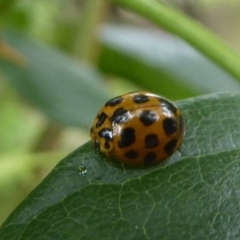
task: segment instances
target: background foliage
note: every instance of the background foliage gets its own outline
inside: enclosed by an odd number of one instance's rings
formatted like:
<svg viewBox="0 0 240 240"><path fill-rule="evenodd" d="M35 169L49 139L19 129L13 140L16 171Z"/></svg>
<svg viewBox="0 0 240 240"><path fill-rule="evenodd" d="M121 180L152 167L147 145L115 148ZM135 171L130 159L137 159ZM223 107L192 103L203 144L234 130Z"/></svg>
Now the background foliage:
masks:
<svg viewBox="0 0 240 240"><path fill-rule="evenodd" d="M0 144L0 224L4 221L9 214L25 197L48 173L61 158L89 139L88 130L97 111L107 99L120 93L141 89L153 91L174 100L186 98L204 94L225 91L234 92L240 89L237 71L229 69L224 62L228 62L223 56L235 58L230 50L227 55L222 55L224 66L220 67L219 62L213 63L210 59L216 59L213 54L204 56L181 39L160 29L148 21L125 9L121 8L116 4L125 1L75 1L71 0L50 2L45 0L32 1L26 0L17 1L1 0L0 5L1 38L0 45L0 112L1 116L0 135L2 140ZM197 1L192 2L187 1L168 1L167 8L175 9L200 22L214 32L235 49L239 49L239 11L240 5L238 1ZM237 69L239 60L234 63ZM165 29L169 27L162 25Z"/></svg>

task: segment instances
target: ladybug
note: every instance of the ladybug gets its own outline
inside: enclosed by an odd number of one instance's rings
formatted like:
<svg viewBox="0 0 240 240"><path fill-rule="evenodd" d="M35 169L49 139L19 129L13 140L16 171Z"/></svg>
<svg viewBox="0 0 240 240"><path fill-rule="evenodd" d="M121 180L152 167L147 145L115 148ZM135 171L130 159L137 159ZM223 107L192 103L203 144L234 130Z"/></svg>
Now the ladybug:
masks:
<svg viewBox="0 0 240 240"><path fill-rule="evenodd" d="M109 156L113 156L119 161L126 164L135 165L146 165L153 164L165 160L177 150L181 144L186 130L185 122L179 109L173 104L167 100L155 94L142 91L138 92L128 93L109 100L99 112L93 122L90 132L91 140L96 149Z"/></svg>

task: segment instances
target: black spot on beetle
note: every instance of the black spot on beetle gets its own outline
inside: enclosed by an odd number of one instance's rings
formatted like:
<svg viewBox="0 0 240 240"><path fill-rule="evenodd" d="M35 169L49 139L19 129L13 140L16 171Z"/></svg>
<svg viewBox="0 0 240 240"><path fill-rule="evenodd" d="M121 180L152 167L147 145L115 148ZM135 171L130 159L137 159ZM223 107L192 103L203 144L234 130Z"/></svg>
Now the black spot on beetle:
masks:
<svg viewBox="0 0 240 240"><path fill-rule="evenodd" d="M129 112L127 112L129 111L125 112L115 117L113 121L112 119L112 121L119 124L120 123L124 123L128 121L129 117Z"/></svg>
<svg viewBox="0 0 240 240"><path fill-rule="evenodd" d="M159 141L157 135L155 134L148 134L145 138L145 147L148 148L153 148L159 145Z"/></svg>
<svg viewBox="0 0 240 240"><path fill-rule="evenodd" d="M167 136L170 136L176 133L177 129L177 123L175 119L173 118L165 118L163 121L163 127L164 131Z"/></svg>
<svg viewBox="0 0 240 240"><path fill-rule="evenodd" d="M148 126L154 123L157 119L156 115L153 111L147 110L143 111L142 111L140 115L140 118L139 118L142 123L146 126Z"/></svg>
<svg viewBox="0 0 240 240"><path fill-rule="evenodd" d="M110 149L110 145L108 141L105 141L104 148L105 146L105 149L109 150Z"/></svg>
<svg viewBox="0 0 240 240"><path fill-rule="evenodd" d="M105 121L107 117L107 116L104 112L100 112L102 113L97 116L98 120L96 124L97 129L98 128L102 126Z"/></svg>
<svg viewBox="0 0 240 240"><path fill-rule="evenodd" d="M153 152L148 152L150 153L147 153L144 159L145 164L148 165L150 164L156 159L157 155Z"/></svg>
<svg viewBox="0 0 240 240"><path fill-rule="evenodd" d="M133 150L130 150L124 154L126 158L132 159L136 159L138 157L138 153L137 152Z"/></svg>
<svg viewBox="0 0 240 240"><path fill-rule="evenodd" d="M139 94L137 96L136 94L133 98L133 101L138 104L145 103L149 101L149 97L147 95Z"/></svg>
<svg viewBox="0 0 240 240"><path fill-rule="evenodd" d="M106 139L108 141L112 141L112 130L108 128L102 128L104 129L100 129L102 130L98 132L98 135L102 138Z"/></svg>
<svg viewBox="0 0 240 240"><path fill-rule="evenodd" d="M122 129L120 133L120 138L118 142L118 146L121 148L127 147L131 145L135 142L135 132L133 128L124 128L126 129Z"/></svg>
<svg viewBox="0 0 240 240"><path fill-rule="evenodd" d="M122 102L123 98L122 100L122 97L118 96L120 97L116 97L114 98L109 100L105 105L106 106L111 106L112 107L117 105Z"/></svg>
<svg viewBox="0 0 240 240"><path fill-rule="evenodd" d="M161 103L162 107L166 107L167 109L175 114L177 112L177 108L171 103L165 99L158 97L159 102Z"/></svg>
<svg viewBox="0 0 240 240"><path fill-rule="evenodd" d="M116 121L114 120L119 116L126 114L128 111L127 109L123 108L119 108L115 110L111 118L112 121Z"/></svg>
<svg viewBox="0 0 240 240"><path fill-rule="evenodd" d="M173 152L176 146L178 141L175 139L173 139L167 143L164 148L166 153L169 155L171 155Z"/></svg>

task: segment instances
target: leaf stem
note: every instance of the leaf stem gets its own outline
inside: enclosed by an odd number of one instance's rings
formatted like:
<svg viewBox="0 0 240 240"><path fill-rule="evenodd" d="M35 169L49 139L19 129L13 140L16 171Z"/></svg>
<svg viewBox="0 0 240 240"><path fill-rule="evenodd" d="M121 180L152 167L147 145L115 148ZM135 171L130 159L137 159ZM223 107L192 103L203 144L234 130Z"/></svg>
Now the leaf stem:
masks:
<svg viewBox="0 0 240 240"><path fill-rule="evenodd" d="M95 60L98 56L98 47L96 41L96 30L99 25L100 24L104 14L107 8L108 1L104 0L87 0L84 7L83 14L79 20L79 30L78 34L76 38L75 50L78 57L83 60L92 62L96 61Z"/></svg>

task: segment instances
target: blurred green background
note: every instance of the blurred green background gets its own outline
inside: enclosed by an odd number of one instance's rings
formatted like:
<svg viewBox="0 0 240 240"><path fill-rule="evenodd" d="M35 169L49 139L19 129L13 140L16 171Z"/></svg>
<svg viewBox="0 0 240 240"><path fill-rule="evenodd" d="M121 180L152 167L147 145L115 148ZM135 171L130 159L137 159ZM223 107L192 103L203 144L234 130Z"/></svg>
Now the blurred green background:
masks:
<svg viewBox="0 0 240 240"><path fill-rule="evenodd" d="M152 91L171 99L176 100L214 92L227 91L240 91L240 86L238 82L217 66L180 39L163 31L141 18L106 1L86 0L53 1L41 0L31 1L27 0L0 0L0 21L1 25L0 54L0 138L0 225L9 214L26 196L51 170L59 161L63 157L85 142L89 140L88 132L96 113L106 100L116 95L131 91L142 90ZM240 2L232 0L198 0L194 1L184 0L163 1L194 19L201 22L236 49L240 49L239 35L240 13Z"/></svg>

